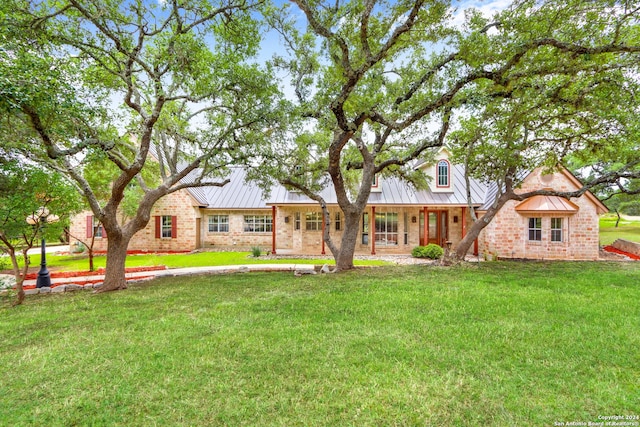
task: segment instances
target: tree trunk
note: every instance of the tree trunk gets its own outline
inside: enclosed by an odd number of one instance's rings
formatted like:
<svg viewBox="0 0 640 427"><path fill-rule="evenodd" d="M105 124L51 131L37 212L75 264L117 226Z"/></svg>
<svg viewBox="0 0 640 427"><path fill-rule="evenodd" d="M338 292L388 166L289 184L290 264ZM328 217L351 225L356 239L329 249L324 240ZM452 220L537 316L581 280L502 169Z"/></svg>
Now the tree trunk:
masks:
<svg viewBox="0 0 640 427"><path fill-rule="evenodd" d="M511 200L511 195L506 194L502 194L490 208L486 212L482 217L478 218L467 231L466 235L458 244L455 249L451 254L451 258L456 261L460 261L464 259L474 241L478 238L480 233L493 219L499 210L505 205L507 201Z"/></svg>
<svg viewBox="0 0 640 427"><path fill-rule="evenodd" d="M103 286L96 291L99 292L105 292L126 289L127 287L125 275L125 263L127 255L127 250L130 239L125 236L114 234L109 234L107 250L107 255L105 275Z"/></svg>
<svg viewBox="0 0 640 427"><path fill-rule="evenodd" d="M616 223L614 228L618 228L620 220L621 220L621 217L619 212L617 208L616 207L615 212L617 216Z"/></svg>
<svg viewBox="0 0 640 427"><path fill-rule="evenodd" d="M359 229L359 220L361 215L357 213L348 214L350 215L345 214L345 225L340 247L337 253L334 253L334 257L336 262L336 271L350 270L354 268L353 262Z"/></svg>

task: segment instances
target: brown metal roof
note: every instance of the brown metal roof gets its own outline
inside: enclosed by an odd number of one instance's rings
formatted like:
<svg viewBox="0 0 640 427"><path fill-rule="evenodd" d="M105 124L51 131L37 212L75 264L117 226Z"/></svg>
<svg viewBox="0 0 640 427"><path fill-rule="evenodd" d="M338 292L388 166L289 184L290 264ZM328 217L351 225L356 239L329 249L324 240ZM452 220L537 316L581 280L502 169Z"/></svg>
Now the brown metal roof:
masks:
<svg viewBox="0 0 640 427"><path fill-rule="evenodd" d="M528 198L516 206L515 210L520 213L544 213L575 214L579 209L579 207L570 201L566 199L556 196L539 195Z"/></svg>

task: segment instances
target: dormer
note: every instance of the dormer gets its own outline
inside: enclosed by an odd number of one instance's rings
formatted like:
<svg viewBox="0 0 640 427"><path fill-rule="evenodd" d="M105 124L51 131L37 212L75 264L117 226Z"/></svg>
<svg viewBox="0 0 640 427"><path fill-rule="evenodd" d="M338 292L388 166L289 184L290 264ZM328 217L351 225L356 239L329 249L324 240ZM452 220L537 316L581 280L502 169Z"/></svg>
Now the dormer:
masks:
<svg viewBox="0 0 640 427"><path fill-rule="evenodd" d="M438 150L434 157L434 161L420 165L419 168L428 176L432 178L430 181L429 186L430 190L435 193L447 193L454 192L454 169L449 159L451 153L444 147Z"/></svg>
<svg viewBox="0 0 640 427"><path fill-rule="evenodd" d="M378 175L379 174L375 174L372 182L371 191L373 193L382 191L382 189L380 185L380 179Z"/></svg>

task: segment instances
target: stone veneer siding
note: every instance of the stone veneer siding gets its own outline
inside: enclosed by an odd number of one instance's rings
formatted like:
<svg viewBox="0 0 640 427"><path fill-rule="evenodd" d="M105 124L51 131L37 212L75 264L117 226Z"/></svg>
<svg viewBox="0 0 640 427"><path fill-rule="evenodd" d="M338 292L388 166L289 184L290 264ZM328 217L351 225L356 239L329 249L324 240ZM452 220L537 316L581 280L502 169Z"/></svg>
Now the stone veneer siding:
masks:
<svg viewBox="0 0 640 427"><path fill-rule="evenodd" d="M512 200L507 202L490 223L481 233L479 240L480 244L479 253L504 258L539 259L594 260L599 258L599 221L596 204L585 196L571 199L579 208L578 212L572 215L552 213L528 214L520 214L514 208L521 202ZM552 182L541 182L539 170L535 170L526 178L518 192L527 192L546 187L550 187L557 191L574 191L578 189L572 181L565 175L559 172L555 174ZM542 241L529 241L528 236L529 217L542 217ZM551 242L551 218L563 218L563 242Z"/></svg>
<svg viewBox="0 0 640 427"><path fill-rule="evenodd" d="M146 227L135 234L131 240L128 249L130 251L168 252L182 252L196 249L197 234L196 225L196 220L199 216L199 210L194 204L194 200L184 191L178 191L161 198L154 206L151 212L151 218ZM86 217L92 215L92 211L84 211L72 219L70 227L70 247L73 251L75 242L79 240L89 243L90 239L86 237ZM155 217L164 215L177 217L177 238L156 238L156 226ZM108 234L106 238L96 238L94 244L94 251L103 252L107 250Z"/></svg>

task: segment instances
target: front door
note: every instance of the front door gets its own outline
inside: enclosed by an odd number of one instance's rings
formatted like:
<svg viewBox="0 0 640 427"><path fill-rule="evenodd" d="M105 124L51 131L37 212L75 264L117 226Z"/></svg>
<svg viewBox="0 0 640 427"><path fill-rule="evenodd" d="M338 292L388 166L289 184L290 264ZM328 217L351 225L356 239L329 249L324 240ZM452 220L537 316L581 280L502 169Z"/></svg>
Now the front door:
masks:
<svg viewBox="0 0 640 427"><path fill-rule="evenodd" d="M444 247L445 243L448 239L448 212L443 210L434 210L432 211L428 211L428 243L434 243ZM424 211L420 210L420 244L425 246L424 231Z"/></svg>

